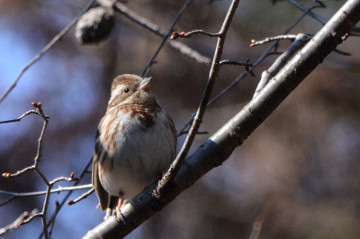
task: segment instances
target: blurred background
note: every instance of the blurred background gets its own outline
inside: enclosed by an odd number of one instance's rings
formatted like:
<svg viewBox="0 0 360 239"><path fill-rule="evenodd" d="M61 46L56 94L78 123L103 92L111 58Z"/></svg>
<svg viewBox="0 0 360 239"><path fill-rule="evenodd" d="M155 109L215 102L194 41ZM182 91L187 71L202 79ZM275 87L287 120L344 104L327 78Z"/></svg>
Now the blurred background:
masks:
<svg viewBox="0 0 360 239"><path fill-rule="evenodd" d="M255 219L264 218L260 238L360 238L360 57L359 38L350 37L338 49L351 53L351 57L332 53L231 156L223 165L213 170L183 193L164 209L134 231L126 238L249 238ZM50 180L60 176L79 175L92 155L97 124L105 112L112 79L120 73L141 73L162 39L116 13L115 26L109 37L101 43L90 45L80 45L75 38L73 29L38 62L29 69L20 80L16 87L0 105L0 121L16 118L31 108L31 101L41 101L45 114L51 117L44 139L40 168ZM30 1L12 0L0 0L0 94L7 89L27 62L32 58L81 11L88 1L80 0L34 0ZM153 77L152 89L161 104L173 118L177 128L181 128L198 105L207 79L209 67L197 63L165 44L149 74ZM287 1L265 1L241 0L225 43L223 59L254 61L267 49L267 45L249 48L251 39L261 39L282 34L302 13ZM15 172L33 163L37 148L37 142L43 122L38 116L28 116L20 122L0 125L0 172ZM277 58L272 54L254 70L256 77L247 76L234 88L208 109L201 130L208 131L208 135L198 135L192 148L192 152L243 107L251 98L262 72ZM104 215L96 206L98 202L94 194L76 205L63 207L57 217L52 238L79 238L102 221ZM219 30L231 0L213 1L198 0L192 3L176 26L177 32L199 29L215 32ZM126 4L128 8L150 20L164 30L168 29L185 1L157 0L131 0ZM42 207L44 196L26 198L19 198L0 208L0 228L12 222L23 212ZM33 171L20 177L9 179L0 178L0 189L17 192L43 191L47 187ZM212 57L217 40L199 35L188 39L177 40L195 49L205 56ZM223 66L216 81L213 96L233 81L245 68L237 66ZM5 238L37 238L43 229L39 218L6 235ZM322 24L306 16L290 33L317 33ZM329 0L323 2L328 8L313 10L328 20L345 1ZM50 196L49 216L55 211L55 202L63 199L65 192ZM289 46L289 41L282 41L279 46L281 51ZM82 184L90 183L90 173L83 179ZM84 191L72 193L71 200L81 195ZM313 1L303 0L299 3L307 7ZM9 197L0 195L0 203ZM184 139L183 135L178 141L180 147ZM59 183L67 187L73 183Z"/></svg>

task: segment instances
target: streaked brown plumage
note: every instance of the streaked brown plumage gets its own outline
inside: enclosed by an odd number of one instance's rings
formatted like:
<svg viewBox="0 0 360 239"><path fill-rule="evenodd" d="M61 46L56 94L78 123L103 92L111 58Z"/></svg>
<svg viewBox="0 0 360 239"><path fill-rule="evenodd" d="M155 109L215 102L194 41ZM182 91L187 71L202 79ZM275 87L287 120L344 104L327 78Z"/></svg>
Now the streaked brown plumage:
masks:
<svg viewBox="0 0 360 239"><path fill-rule="evenodd" d="M176 134L174 125L171 119L168 115L158 104L155 98L150 92L150 78L142 78L138 76L129 74L125 74L115 78L112 84L111 91L111 96L106 113L99 123L96 139L95 151L93 158L92 183L96 191L102 211L112 206L111 197L133 197L149 184L154 181L157 175L167 170L175 156L176 150Z"/></svg>

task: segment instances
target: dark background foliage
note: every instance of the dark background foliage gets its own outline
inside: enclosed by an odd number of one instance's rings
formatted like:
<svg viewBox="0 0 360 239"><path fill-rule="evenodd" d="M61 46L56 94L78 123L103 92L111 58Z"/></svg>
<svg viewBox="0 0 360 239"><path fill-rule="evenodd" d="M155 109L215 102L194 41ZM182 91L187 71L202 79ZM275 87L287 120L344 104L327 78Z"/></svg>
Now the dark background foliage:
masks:
<svg viewBox="0 0 360 239"><path fill-rule="evenodd" d="M349 38L339 49L352 53L351 57L332 53L256 131L221 167L216 168L150 220L132 233L128 238L247 238L257 217L265 218L260 238L358 238L360 234L359 199L360 173L360 102L360 51L358 38ZM140 74L159 44L161 39L120 15L116 15L115 27L107 40L96 45L81 46L76 42L73 29L40 61L28 70L12 92L0 105L0 120L14 119L31 108L30 101L42 101L44 113L51 117L45 137L40 167L50 179L80 172L92 155L97 124L105 111L112 78L121 73ZM1 93L10 85L25 64L80 11L86 1L0 0L0 89ZM208 73L209 67L197 63L165 45L150 72L153 77L153 90L162 105L172 116L177 128L181 127L198 105ZM267 46L249 48L250 41L280 34L291 25L302 13L286 1L277 2L241 0L226 41L223 58L255 61ZM32 164L42 123L39 118L31 116L18 123L0 125L0 172L13 172ZM222 98L208 109L201 130L209 131L209 135L198 135L193 148L198 146L245 105L251 97L262 72L277 58L273 54L255 70L256 77L248 76ZM72 207L65 206L57 217L53 238L79 238L102 220L103 214L97 207L97 197L93 195ZM219 30L230 1L216 1L211 4L207 1L194 1L175 28L179 31L202 29L212 32ZM168 28L185 1L155 0L151 1L131 0L126 6L157 24L163 29ZM9 224L24 211L42 207L43 196L28 198L19 198L0 209L0 227ZM24 192L44 190L45 186L34 172L12 179L0 178L1 190ZM217 40L199 35L188 39L179 40L211 58ZM245 69L237 66L223 66L218 76L213 95L219 92ZM37 238L42 231L40 220L36 220L8 234L8 238ZM291 33L316 33L322 25L307 16ZM328 7L314 11L328 20L345 1L323 1ZM55 209L55 200L60 200L63 194L53 194L50 201L50 213ZM286 41L279 43L283 51L290 43ZM82 191L73 193L72 199L80 195ZM90 174L82 182L90 183ZM312 1L300 1L306 6ZM185 138L181 137L178 142L180 146ZM8 197L0 195L2 202ZM70 183L60 183L66 187Z"/></svg>

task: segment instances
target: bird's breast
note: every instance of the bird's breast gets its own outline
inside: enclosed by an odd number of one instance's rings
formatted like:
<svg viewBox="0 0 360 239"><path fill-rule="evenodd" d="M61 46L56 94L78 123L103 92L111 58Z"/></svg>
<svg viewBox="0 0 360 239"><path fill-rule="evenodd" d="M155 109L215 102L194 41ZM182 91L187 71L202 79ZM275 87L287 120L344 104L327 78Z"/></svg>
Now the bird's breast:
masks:
<svg viewBox="0 0 360 239"><path fill-rule="evenodd" d="M120 107L112 112L107 113L101 122L99 139L103 148L107 153L100 158L100 170L105 171L100 179L105 189L115 196L120 190L126 192L136 188L135 184L145 186L155 179L156 175L164 171L168 168L175 156L176 144L176 140L172 123L164 111L160 110L155 111L135 105Z"/></svg>

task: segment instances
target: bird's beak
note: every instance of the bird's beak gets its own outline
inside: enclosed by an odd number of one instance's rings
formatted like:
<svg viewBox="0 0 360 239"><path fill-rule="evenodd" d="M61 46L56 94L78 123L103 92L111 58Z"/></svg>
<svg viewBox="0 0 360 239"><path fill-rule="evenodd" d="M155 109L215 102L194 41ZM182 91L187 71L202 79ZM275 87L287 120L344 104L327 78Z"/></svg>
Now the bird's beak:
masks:
<svg viewBox="0 0 360 239"><path fill-rule="evenodd" d="M151 81L152 77L147 77L149 78L144 78L141 82L138 89L140 90L149 91L151 83Z"/></svg>

